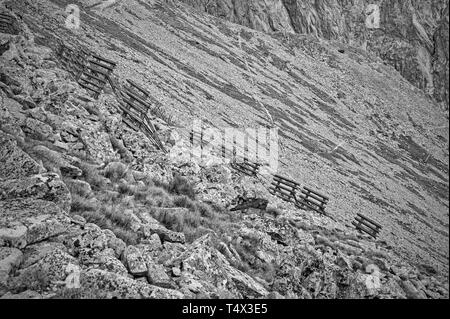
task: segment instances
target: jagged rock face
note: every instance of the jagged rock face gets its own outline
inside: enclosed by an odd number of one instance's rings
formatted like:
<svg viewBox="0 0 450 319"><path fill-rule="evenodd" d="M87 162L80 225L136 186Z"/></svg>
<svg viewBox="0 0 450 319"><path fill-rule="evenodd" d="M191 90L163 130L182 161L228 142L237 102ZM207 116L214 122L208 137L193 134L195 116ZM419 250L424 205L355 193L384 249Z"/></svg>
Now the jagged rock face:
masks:
<svg viewBox="0 0 450 319"><path fill-rule="evenodd" d="M274 31L294 31L294 27L291 23L289 13L282 0L251 0L247 1L225 0L182 0L195 8L200 8L206 12L215 16L231 21L231 22L247 26L259 30L267 32Z"/></svg>
<svg viewBox="0 0 450 319"><path fill-rule="evenodd" d="M1 150L0 157L2 164L0 172L0 179L12 179L29 175L30 174L36 174L40 172L41 168L28 154L24 152L17 146L17 142L11 137L1 134L0 139Z"/></svg>
<svg viewBox="0 0 450 319"><path fill-rule="evenodd" d="M433 65L434 95L438 102L446 103L448 108L449 100L449 8L447 7L444 16L439 23L437 28L433 36L434 44L433 61L432 65Z"/></svg>
<svg viewBox="0 0 450 319"><path fill-rule="evenodd" d="M265 32L281 31L315 35L322 38L341 41L363 48L375 53L397 69L406 79L434 98L447 109L449 105L448 92L448 1L443 0L437 1L386 1L348 0L344 1L330 0L258 0L244 1L222 0L180 0L186 3L215 16ZM366 26L366 20L370 18L371 7L374 4L379 6L379 26L375 28Z"/></svg>

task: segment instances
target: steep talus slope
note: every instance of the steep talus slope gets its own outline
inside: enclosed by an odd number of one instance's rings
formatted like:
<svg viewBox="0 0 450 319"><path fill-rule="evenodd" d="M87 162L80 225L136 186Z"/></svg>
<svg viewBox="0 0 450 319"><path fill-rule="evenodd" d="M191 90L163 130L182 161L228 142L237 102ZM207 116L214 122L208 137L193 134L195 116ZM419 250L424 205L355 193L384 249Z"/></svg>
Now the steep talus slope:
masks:
<svg viewBox="0 0 450 319"><path fill-rule="evenodd" d="M173 115L181 134L190 129L193 119L201 119L214 126L246 128L270 124L268 110L280 131L280 173L329 195L330 203L327 209L332 218L297 209L274 198L255 181L233 181L251 187L282 209L287 225L251 215L243 217L242 229L235 233L244 238L250 233L259 239L261 251L280 257L299 256L287 269L279 269L277 274L285 274L269 287L286 295L289 290L301 295L309 284L315 298L321 294L316 278L309 277L298 287L287 287L289 269L304 262L299 271L316 267L321 276L328 273L304 256L312 244L314 252L349 268L347 259L328 250L336 246L355 257L362 251L368 254L385 256L381 260L402 258L415 265L434 265L443 277L448 276L448 130L445 117L436 105L380 59L364 51L334 42L325 42L306 36L269 35L196 13L186 7L150 1L118 1L103 10L91 7L96 1L21 1L10 2L8 7L21 16L34 35L34 43L54 48L57 38L73 44L79 43L118 63L115 74L122 79L131 78L150 91L155 105L161 106ZM68 94L70 103L53 105L52 99L44 103L40 95L49 93L40 78L59 73L56 63L41 64L36 71L18 58L13 57L6 73L23 81L34 80L26 86L29 94L40 107L26 116L39 119L31 133L53 130L38 122L56 123L53 115L41 116L40 112L69 116L75 127L67 131L77 135L77 127L81 128L81 148L99 164L114 155L108 136L113 135L120 122L112 107L116 103L108 88L99 103L86 98L70 85L60 87L62 97ZM162 257L165 268L177 263L173 260L185 260L191 269L206 263L206 269L220 269L220 277L213 273L207 276L245 283L251 296L265 296L268 288L234 270L218 255L220 267L211 266L212 261L202 259L211 239L203 237L189 247L164 246L176 258ZM120 136L127 148L132 148L133 167L152 175L165 176L163 161L155 159L151 146L139 142L139 136L125 132ZM379 239L373 243L356 236L351 223L358 211L377 220L384 226ZM227 182L220 186L202 181L202 176L189 176L196 183L201 197L216 202L227 202L233 194ZM269 229L296 234L300 247L293 244L287 248L273 247L266 235L259 233ZM80 31L64 28L65 6L72 3L78 4L82 10ZM396 279L408 282L402 286L407 296L415 295L408 280L412 279L397 269L394 282L387 276L388 294L393 294ZM60 174L80 175L78 160L69 157L59 169ZM179 241L178 235L160 229L150 221L151 229L163 238ZM84 281L91 283L105 275L99 269L88 270ZM109 252L104 256L121 275L124 271ZM134 220L132 229L148 229L148 224ZM22 112L11 112L18 106L10 104L11 117L23 119ZM140 205L125 209L142 218ZM130 266L124 256L129 273L140 276L142 271ZM146 296L151 294L139 285L132 292ZM176 296L175 292L152 288L152 292ZM104 237L95 226L89 236ZM108 195L96 190L95 199L99 201ZM169 211L155 210L155 216L170 215ZM339 293L323 292L323 296L339 297ZM388 258L379 248L393 250ZM2 82L14 87L14 82L5 77ZM123 279L109 277L112 286ZM41 154L43 148L33 149L31 155ZM135 177L126 182L138 184L139 179ZM379 266L389 274L385 261ZM206 282L202 282L204 289L214 289ZM337 279L321 278L324 284ZM65 126L60 124L52 129L61 130ZM267 259L264 254L258 253L258 259ZM193 278L184 278L183 287ZM12 135L16 128L5 130ZM365 295L352 291L351 296ZM77 221L60 220L61 224ZM14 63L25 69L18 71ZM356 271L357 280L364 281ZM132 251L125 256L137 256ZM355 244L355 237L362 243Z"/></svg>
<svg viewBox="0 0 450 319"><path fill-rule="evenodd" d="M396 68L406 79L432 96L447 109L449 104L448 93L448 49L448 33L443 32L448 26L448 0L432 1L359 1L313 0L257 0L245 1L223 0L181 0L200 10L221 18L265 32L294 32L302 34L313 34L324 39L333 39L363 48L378 55L385 61ZM376 29L367 27L365 23L372 10L367 6L379 5L379 25Z"/></svg>

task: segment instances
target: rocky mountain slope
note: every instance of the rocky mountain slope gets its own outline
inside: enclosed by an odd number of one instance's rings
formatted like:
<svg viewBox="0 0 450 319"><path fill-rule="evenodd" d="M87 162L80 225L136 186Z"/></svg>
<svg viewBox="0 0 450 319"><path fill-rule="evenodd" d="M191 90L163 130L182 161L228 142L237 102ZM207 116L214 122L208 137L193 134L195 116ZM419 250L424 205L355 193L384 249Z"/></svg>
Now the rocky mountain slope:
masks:
<svg viewBox="0 0 450 319"><path fill-rule="evenodd" d="M99 9L96 1L73 1L23 0L4 2L5 10L20 20L21 31L18 35L0 34L0 45L10 41L0 58L0 97L0 297L5 298L78 298L82 297L207 298L448 298L448 125L439 107L376 56L344 44L301 35L266 34L199 13L186 6L156 1L124 0ZM239 175L226 164L211 164L210 158L191 158L189 143L183 138L196 118L212 126L242 128L271 125L279 128L280 173L330 196L327 216L295 207L268 193L265 181ZM59 40L93 49L97 54L117 62L115 77L134 80L151 93L154 105L164 109L173 119L157 127L169 154L159 153L143 133L131 130L122 121L116 97L108 86L96 101L65 71L54 53ZM269 199L271 209L262 214L256 211L241 214L229 211L231 200L244 191ZM384 226L377 240L358 233L351 223L358 211L378 221ZM66 5L75 3L82 9L80 29L72 30L65 28ZM66 285L79 272L79 288ZM366 284L379 278L379 285Z"/></svg>
<svg viewBox="0 0 450 319"><path fill-rule="evenodd" d="M221 18L265 32L276 32L310 34L326 39L344 42L376 54L403 75L410 82L434 98L446 110L449 106L448 89L449 85L448 28L449 23L448 0L415 1L415 0L376 1L296 0L252 0L246 1L224 0L180 0L200 10ZM374 5L378 6L379 18L377 18L373 8ZM376 21L376 24L369 21Z"/></svg>

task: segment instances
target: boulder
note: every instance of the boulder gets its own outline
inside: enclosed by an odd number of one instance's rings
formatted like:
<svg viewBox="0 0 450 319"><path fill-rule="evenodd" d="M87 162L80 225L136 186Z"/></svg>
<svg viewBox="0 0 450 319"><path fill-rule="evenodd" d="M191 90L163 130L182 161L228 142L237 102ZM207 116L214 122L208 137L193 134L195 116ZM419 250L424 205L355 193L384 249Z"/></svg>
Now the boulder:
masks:
<svg viewBox="0 0 450 319"><path fill-rule="evenodd" d="M120 260L116 258L114 250L107 248L101 251L95 250L87 254L80 254L79 261L84 267L105 270L112 273L116 273L122 275L127 275L128 273L127 269L124 265Z"/></svg>
<svg viewBox="0 0 450 319"><path fill-rule="evenodd" d="M129 277L96 269L92 269L87 271L82 271L80 279L81 287L85 289L100 290L113 293L115 297L119 298L130 299L150 298L151 299L183 299L183 294L175 290L167 289L150 285L146 282L135 280Z"/></svg>
<svg viewBox="0 0 450 319"><path fill-rule="evenodd" d="M243 296L255 298L265 297L269 292L263 286L248 275L232 267L225 257L220 252L215 249L211 238L211 234L207 234L196 240L187 251L179 257L183 264L183 273L186 272L200 276L220 289L227 290L238 296Z"/></svg>
<svg viewBox="0 0 450 319"><path fill-rule="evenodd" d="M110 140L108 133L104 132L101 123L100 124L89 126L89 130L82 130L80 133L80 138L83 142L86 148L86 150L96 161L103 162L107 160L116 157L112 146Z"/></svg>
<svg viewBox="0 0 450 319"><path fill-rule="evenodd" d="M133 299L137 299L142 298L143 294L147 294L147 290L149 290L146 284L135 280L127 276L115 273L97 269L88 269L90 270L80 272L80 284L83 289L88 289L94 291L101 291L102 294L112 293L116 298Z"/></svg>
<svg viewBox="0 0 450 319"><path fill-rule="evenodd" d="M45 173L31 176L19 179L12 179L4 181L0 181L0 200L25 198L30 199L44 199L53 202L65 212L69 212L71 204L71 196L69 191L64 183L57 174L51 173Z"/></svg>
<svg viewBox="0 0 450 319"><path fill-rule="evenodd" d="M379 293L381 298L396 299L405 299L406 295L399 282L401 282L392 277L390 277L385 280L384 280L381 285Z"/></svg>
<svg viewBox="0 0 450 319"><path fill-rule="evenodd" d="M203 294L208 296L214 294L218 292L220 288L215 286L200 274L200 276L189 272L182 272L178 281L179 286L181 287L180 290L187 294L191 293L192 294ZM234 295L232 296L235 298L238 296Z"/></svg>
<svg viewBox="0 0 450 319"><path fill-rule="evenodd" d="M23 251L23 260L21 264L21 268L27 268L36 263L43 258L48 254L52 253L54 250L58 250L62 251L67 252L66 247L62 243L46 241L43 241L38 243L27 246Z"/></svg>
<svg viewBox="0 0 450 319"><path fill-rule="evenodd" d="M82 175L82 170L75 166L71 164L59 153L55 151L51 150L46 147L42 145L38 145L33 148L29 154L33 156L42 160L45 168L50 171L55 170L61 173L63 176L68 177L76 178Z"/></svg>
<svg viewBox="0 0 450 319"><path fill-rule="evenodd" d="M53 130L51 126L39 120L32 118L28 117L25 121L21 127L23 132L28 136L36 140L51 140L51 139L53 135Z"/></svg>
<svg viewBox="0 0 450 319"><path fill-rule="evenodd" d="M23 254L20 250L16 248L6 247L0 247L0 287L7 285L7 281L11 273L17 268L18 268L21 263L23 258Z"/></svg>
<svg viewBox="0 0 450 319"><path fill-rule="evenodd" d="M276 291L273 291L269 293L267 297L269 299L285 299L281 294Z"/></svg>
<svg viewBox="0 0 450 319"><path fill-rule="evenodd" d="M25 221L28 228L26 239L27 244L31 244L42 241L55 236L62 234L66 232L68 222L69 222L68 218L63 220L55 218L50 215L40 215L33 218L29 218Z"/></svg>
<svg viewBox="0 0 450 319"><path fill-rule="evenodd" d="M172 275L175 277L180 277L181 275L181 271L179 267L172 267Z"/></svg>
<svg viewBox="0 0 450 319"><path fill-rule="evenodd" d="M26 153L19 148L16 141L12 138L0 131L0 163L3 163L0 167L0 179L7 179L5 180L15 179L37 174L42 171L42 167Z"/></svg>
<svg viewBox="0 0 450 319"><path fill-rule="evenodd" d="M160 238L158 234L155 233L151 235L149 239L145 240L144 242L150 249L151 250L155 251L156 250L161 250L162 248L162 243Z"/></svg>
<svg viewBox="0 0 450 319"><path fill-rule="evenodd" d="M74 255L79 255L82 259L82 256L91 256L94 254L107 248L107 237L100 228L96 225L91 223L87 223L84 227L80 234L75 237L70 238L71 243L69 245L73 251Z"/></svg>
<svg viewBox="0 0 450 319"><path fill-rule="evenodd" d="M73 265L73 267L77 267L78 263L76 259L60 249L56 248L48 252L39 260L28 267L19 270L17 276L11 277L9 286L18 289L44 289L54 285L65 280L68 274L66 270L69 265Z"/></svg>
<svg viewBox="0 0 450 319"><path fill-rule="evenodd" d="M55 203L38 199L27 198L25 199L17 199L0 201L0 211L2 211L0 218L0 244L13 246L19 248L24 248L27 244L31 244L64 233L70 223L70 219L62 214L61 210Z"/></svg>
<svg viewBox="0 0 450 319"><path fill-rule="evenodd" d="M60 134L62 141L66 143L76 143L78 142L78 138L77 135L74 135L69 132L65 131L61 131Z"/></svg>
<svg viewBox="0 0 450 319"><path fill-rule="evenodd" d="M154 262L152 259L148 258L147 261L147 279L150 284L165 288L172 288L173 285L163 266Z"/></svg>
<svg viewBox="0 0 450 319"><path fill-rule="evenodd" d="M81 228L84 227L87 222L84 217L83 217L79 215L70 215L70 222L73 224L80 226Z"/></svg>
<svg viewBox="0 0 450 319"><path fill-rule="evenodd" d="M145 260L141 252L137 247L131 245L126 247L125 251L123 252L122 259L123 263L127 266L128 270L133 276L140 277L147 275L147 265Z"/></svg>
<svg viewBox="0 0 450 319"><path fill-rule="evenodd" d="M24 143L25 139L25 134L20 127L20 126L15 123L8 122L4 123L0 122L0 126L2 131L12 136L20 143ZM1 112L0 115L1 117Z"/></svg>
<svg viewBox="0 0 450 319"><path fill-rule="evenodd" d="M409 278L408 275L408 269L405 267L393 265L390 268L390 272L394 274L395 275L399 276L401 279L406 280Z"/></svg>
<svg viewBox="0 0 450 319"><path fill-rule="evenodd" d="M185 243L185 236L183 233L167 230L164 231L157 234L162 238L162 240L165 242L176 243Z"/></svg>
<svg viewBox="0 0 450 319"><path fill-rule="evenodd" d="M412 299L428 299L426 295L423 291L418 290L412 283L412 282L408 280L405 280L401 281L401 286L403 289L405 293L407 298Z"/></svg>
<svg viewBox="0 0 450 319"><path fill-rule="evenodd" d="M114 233L110 230L106 229L102 231L105 235L107 239L107 247L112 248L117 258L121 258L122 254L125 250L126 246L125 242L121 239L116 237Z"/></svg>
<svg viewBox="0 0 450 319"><path fill-rule="evenodd" d="M185 297L183 293L179 291L173 289L169 289L155 286L151 286L150 290L150 294L146 295L145 298L156 299L185 299Z"/></svg>
<svg viewBox="0 0 450 319"><path fill-rule="evenodd" d="M27 227L19 223L11 224L6 226L4 225L0 226L0 246L6 246L15 247L20 249L24 248L27 244L26 239L27 231Z"/></svg>
<svg viewBox="0 0 450 319"><path fill-rule="evenodd" d="M186 246L180 243L176 243L164 242L163 246L163 250L158 254L157 259L158 257L158 262L162 264L166 267L179 266L181 262L179 258L180 257L182 253L186 251Z"/></svg>

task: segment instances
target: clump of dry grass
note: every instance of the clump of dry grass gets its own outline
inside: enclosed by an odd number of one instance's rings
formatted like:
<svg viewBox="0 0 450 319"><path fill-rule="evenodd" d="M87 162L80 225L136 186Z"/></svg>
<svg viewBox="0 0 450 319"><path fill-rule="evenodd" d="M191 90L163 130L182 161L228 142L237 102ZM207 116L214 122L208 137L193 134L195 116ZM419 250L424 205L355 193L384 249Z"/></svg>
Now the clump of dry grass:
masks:
<svg viewBox="0 0 450 319"><path fill-rule="evenodd" d="M186 195L183 195L179 196L174 196L172 200L175 207L181 207L186 208L190 210L195 210L196 208L196 203L187 196Z"/></svg>
<svg viewBox="0 0 450 319"><path fill-rule="evenodd" d="M176 210L152 209L152 214L156 219L165 225L170 229L179 232L184 232L187 227L196 228L200 226L201 222L201 216L196 211L182 210Z"/></svg>
<svg viewBox="0 0 450 319"><path fill-rule="evenodd" d="M85 218L87 222L96 224L101 228L110 230L119 238L129 245L136 245L139 241L139 235L133 232L129 228L130 220L123 216L118 212L104 206L99 209L94 211L82 211L78 213Z"/></svg>
<svg viewBox="0 0 450 319"><path fill-rule="evenodd" d="M137 188L135 185L131 185L127 183L119 183L117 190L121 195L135 195L137 192Z"/></svg>
<svg viewBox="0 0 450 319"><path fill-rule="evenodd" d="M69 179L63 179L64 182L68 188L71 194L77 194L84 198L88 198L92 195L90 185L83 185L83 183L75 180Z"/></svg>
<svg viewBox="0 0 450 319"><path fill-rule="evenodd" d="M130 225L132 221L128 216L122 214L124 209L121 205L123 201L123 197L121 196L127 195L127 192L102 191L97 193L97 198L89 199L86 197L90 194L86 194L82 188L76 187L74 183L69 189L72 197L71 212L79 214L89 222L97 225L102 228L111 230L117 237L122 239L128 244L138 244L139 236L130 230Z"/></svg>
<svg viewBox="0 0 450 319"><path fill-rule="evenodd" d="M147 189L145 197L142 201L146 206L168 207L172 207L173 205L172 197L168 194L166 190L160 187L154 186L152 186Z"/></svg>
<svg viewBox="0 0 450 319"><path fill-rule="evenodd" d="M167 228L174 231L181 232L185 235L187 241L190 242L207 233L207 232L224 231L229 228L230 220L230 215L225 214L221 214L214 208L210 205L206 203L192 199L186 195L177 195L171 197L164 189L156 187L151 187L147 190L149 194L144 202L147 205L151 204L150 214ZM173 209L171 210L159 209L159 207L174 208L187 208L185 209Z"/></svg>
<svg viewBox="0 0 450 319"><path fill-rule="evenodd" d="M168 191L171 193L181 195L185 195L189 197L191 199L195 199L195 192L193 186L187 179L183 177L178 174L176 174L172 180L170 182L168 186Z"/></svg>
<svg viewBox="0 0 450 319"><path fill-rule="evenodd" d="M208 232L229 232L237 217L221 207L212 203L206 203L196 200L193 187L186 178L176 174L169 184L148 179L138 184L130 184L123 179L127 172L127 166L120 163L109 163L101 174L95 166L85 163L78 163L79 167L83 172L83 177L90 185L94 184L91 196L96 198L88 201L88 194L75 186L70 188L73 199L71 211L81 215L89 222L95 223L102 228L109 229L128 244L134 244L138 242L140 236L130 231L132 220L121 213L124 209L136 207L151 207L150 211L151 215L169 229L175 231L184 233L188 243ZM187 208L183 210L166 210L157 208L178 208Z"/></svg>
<svg viewBox="0 0 450 319"><path fill-rule="evenodd" d="M93 189L94 190L99 190L104 189L107 184L107 181L104 176L102 176L99 172L97 167L96 166L83 161L79 161L79 162L73 164L77 167L82 170L82 172L81 179L82 179L89 183Z"/></svg>
<svg viewBox="0 0 450 319"><path fill-rule="evenodd" d="M98 208L98 206L87 198L76 193L72 193L71 195L72 197L71 208L70 212L74 213L89 211L96 211Z"/></svg>
<svg viewBox="0 0 450 319"><path fill-rule="evenodd" d="M130 224L132 223L132 219L128 216L123 214L123 209L120 208L114 205L110 205L106 206L102 206L100 210L100 214L101 213L107 218L112 221L115 225L125 229L129 229Z"/></svg>
<svg viewBox="0 0 450 319"><path fill-rule="evenodd" d="M212 221L213 220L217 219L217 215L215 211L208 205L202 202L197 201L195 204L195 210L199 213L201 217L207 218Z"/></svg>

